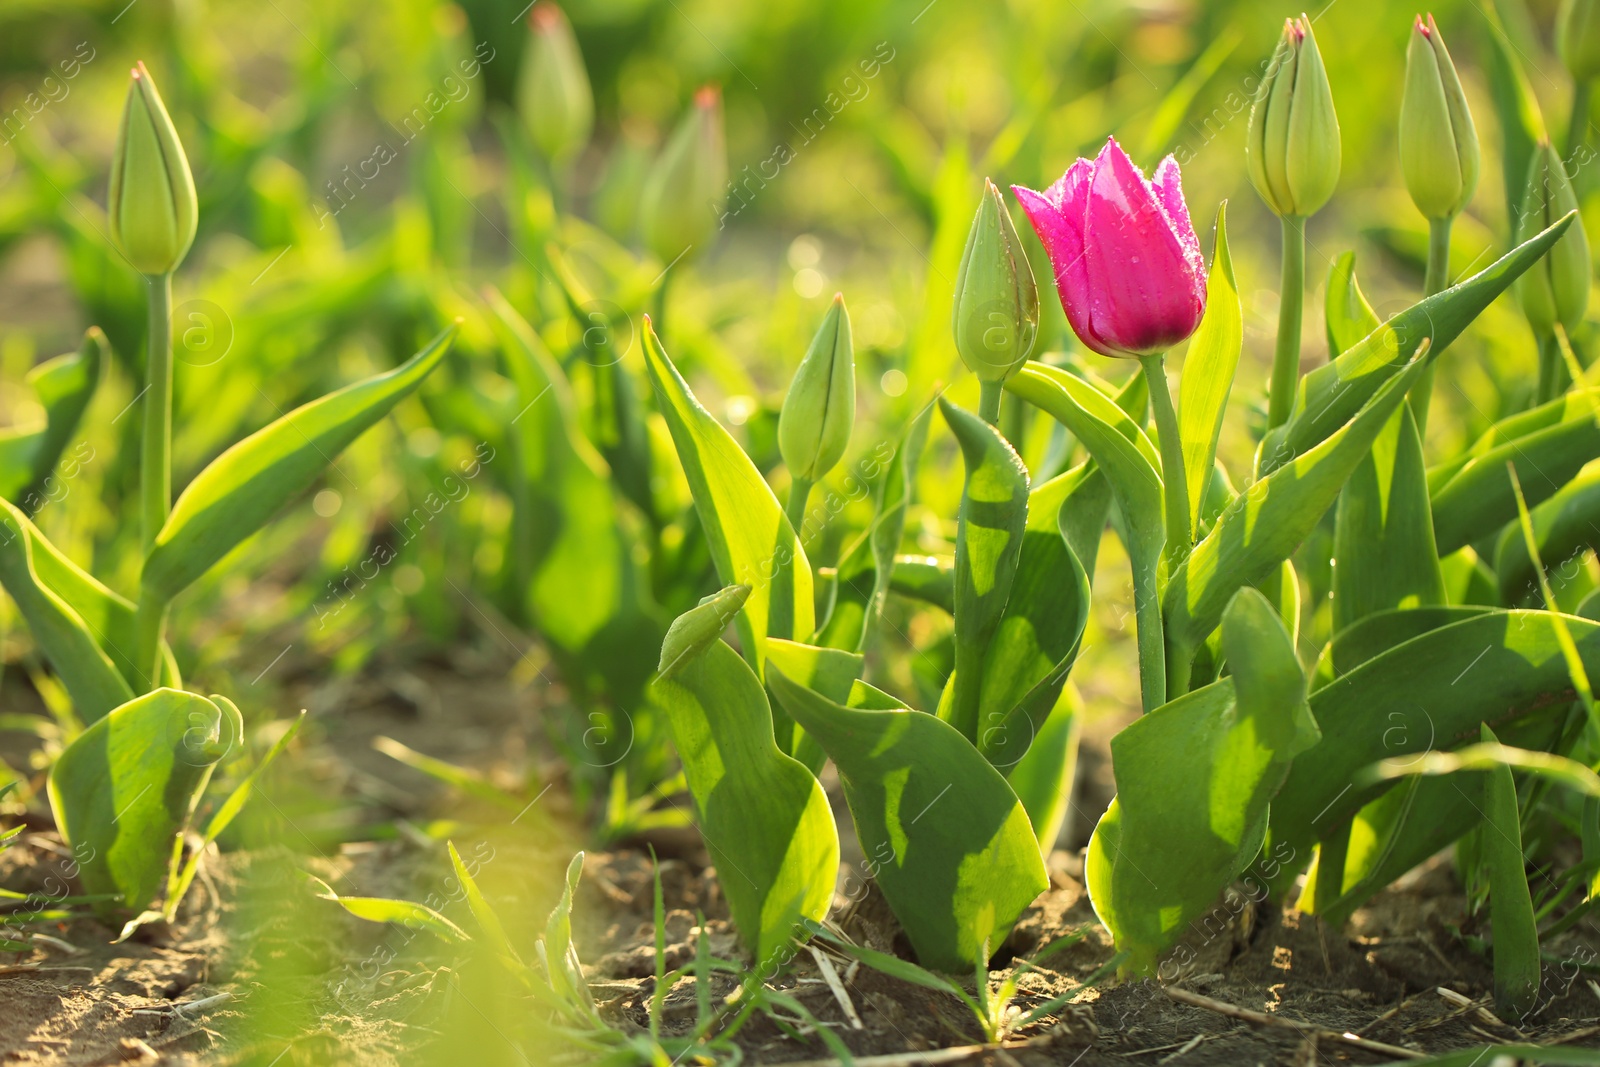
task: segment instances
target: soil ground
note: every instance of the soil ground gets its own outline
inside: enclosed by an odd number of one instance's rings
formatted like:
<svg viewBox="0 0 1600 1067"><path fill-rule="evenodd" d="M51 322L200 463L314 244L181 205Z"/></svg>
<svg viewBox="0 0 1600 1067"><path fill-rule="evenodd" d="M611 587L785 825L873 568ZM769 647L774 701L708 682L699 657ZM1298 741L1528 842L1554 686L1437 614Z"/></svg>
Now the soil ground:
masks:
<svg viewBox="0 0 1600 1067"><path fill-rule="evenodd" d="M298 869L308 869L346 894L426 899L450 881L437 839L442 830L477 864L514 937L530 945L555 899L578 823L557 787L507 827L505 815L479 822L450 792L369 748L370 737L385 734L440 758L474 765L497 781L550 781L554 763L540 759L536 707L550 692L507 684L504 664L456 659L298 693L318 719L292 777L306 794L343 796L344 807L317 808L290 790L271 800L291 829L281 844L214 855L175 924L148 926L118 945L114 928L82 916L44 925L32 952L0 955L0 1063L74 1065L134 1063L387 1064L481 1062L453 1051L446 1022L463 998L459 952L430 937L358 920L312 894ZM1516 1028L1491 1014L1489 962L1461 936L1483 932L1442 856L1386 891L1338 933L1295 911L1235 899L1220 911L1228 920L1194 950L1172 987L1292 1023L1262 1026L1174 999L1156 981L1109 982L1015 1036L1009 1049L974 1054L965 1062L1013 1065L1201 1065L1384 1063L1397 1057L1340 1041L1338 1033L1430 1054L1488 1042L1529 1040L1600 1048L1600 935L1584 924L1551 945L1539 1012ZM655 970L649 843L661 854L669 968L693 958L701 914L714 956L740 955L714 876L692 836L670 833L587 855L574 919L580 953L604 1015L617 1025L642 1024ZM1015 1003L1023 1010L1076 989L1113 954L1082 887L1079 848L1110 793L1105 727L1086 735L1072 840L1051 859L1052 888L1025 915L995 961L993 978L1059 936L1081 929L1088 935L1022 979ZM981 1037L961 1002L834 957L848 1011L807 955L779 983L861 1056L977 1044ZM0 886L59 897L68 852L45 820L0 856ZM757 1014L738 1037L747 1062L779 1063L826 1058L827 1050L814 1036L795 1038ZM903 952L880 900L869 891L834 913L842 929L862 944ZM692 981L667 997L667 1030L685 1029L695 1016ZM362 817L389 832L338 845ZM6 693L11 707L27 703L13 676ZM716 995L733 990L737 975L717 979ZM443 910L470 926L457 902Z"/></svg>

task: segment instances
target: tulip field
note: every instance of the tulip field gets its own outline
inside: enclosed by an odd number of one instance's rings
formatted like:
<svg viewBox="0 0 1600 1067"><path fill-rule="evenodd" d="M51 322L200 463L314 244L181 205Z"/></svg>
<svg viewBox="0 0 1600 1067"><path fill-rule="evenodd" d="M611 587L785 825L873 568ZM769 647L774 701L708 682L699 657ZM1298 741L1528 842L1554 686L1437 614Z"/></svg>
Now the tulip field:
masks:
<svg viewBox="0 0 1600 1067"><path fill-rule="evenodd" d="M1600 207L1600 0L1462 0L1420 13L1385 0L1335 0L1309 12L1241 0L755 3L738 0L410 0L392 5L66 0L0 10L0 1063L303 1065L1069 1065L1600 1064L1600 301L1593 300Z"/></svg>

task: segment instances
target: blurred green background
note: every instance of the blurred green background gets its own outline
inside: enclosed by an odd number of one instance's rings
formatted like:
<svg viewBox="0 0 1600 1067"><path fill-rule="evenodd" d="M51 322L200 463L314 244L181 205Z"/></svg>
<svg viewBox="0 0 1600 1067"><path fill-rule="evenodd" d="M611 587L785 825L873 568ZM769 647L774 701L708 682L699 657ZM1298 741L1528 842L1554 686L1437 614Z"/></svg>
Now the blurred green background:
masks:
<svg viewBox="0 0 1600 1067"><path fill-rule="evenodd" d="M490 343L473 306L482 283L497 283L539 327L570 338L571 324L539 320L540 247L554 230L552 198L506 152L528 9L515 0L367 5L279 0L258 4L110 0L106 3L9 3L0 10L0 426L32 417L20 378L32 362L71 348L90 322L108 330L119 365L88 421L95 461L69 488L102 504L40 517L49 535L121 589L131 588L137 565L115 523L131 469L129 405L143 341L141 285L104 239L105 175L131 62L144 59L162 90L190 156L201 198L200 238L175 280L180 323L194 323L177 371L177 485L228 442L320 392L395 363L454 314L469 316L448 377L339 459L324 488L185 599L177 625L192 674L252 677L295 632L337 669L353 669L400 636L447 643L465 622L457 591L503 569L509 503L486 489L417 541L354 612L328 613L339 578L392 517L408 513L443 466L470 452L469 436L448 431L501 417L500 379L473 360ZM731 200L717 243L674 273L667 345L710 407L771 462L774 416L793 367L835 290L845 293L855 321L862 412L852 456L893 434L940 382L970 405L977 395L948 338L950 288L983 177L1040 188L1114 134L1146 168L1173 151L1208 257L1216 208L1226 199L1245 316L1245 357L1221 454L1235 472L1247 469L1276 324L1278 226L1246 182L1243 147L1250 95L1291 7L1247 2L797 2L793 0L603 0L567 6L596 93L596 133L557 192L565 254L605 276L596 292L642 293L665 264L616 257L636 244L638 191L651 158L699 85L719 84L725 100ZM1305 360L1321 362L1321 281L1335 255L1352 248L1372 303L1386 316L1419 295L1427 231L1401 186L1394 144L1410 6L1372 0L1336 0L1310 13L1330 74L1343 137L1343 175L1334 201L1310 222ZM1532 338L1509 297L1485 314L1441 369L1429 448L1442 455L1527 399L1536 366ZM1464 75L1487 155L1477 195L1455 228L1455 275L1486 265L1509 239L1496 124L1485 77L1488 6L1447 2L1434 11ZM1554 2L1497 6L1553 129L1564 128L1570 88L1548 45ZM1123 708L1133 692L1123 610L1110 603L1093 622L1079 679L1092 709ZM930 513L953 514L952 447L944 441L925 481ZM1039 351L1081 353L1052 294ZM637 300L618 297L625 363L637 364ZM1116 380L1132 369L1090 355L1083 365ZM1124 565L1110 537L1101 570Z"/></svg>

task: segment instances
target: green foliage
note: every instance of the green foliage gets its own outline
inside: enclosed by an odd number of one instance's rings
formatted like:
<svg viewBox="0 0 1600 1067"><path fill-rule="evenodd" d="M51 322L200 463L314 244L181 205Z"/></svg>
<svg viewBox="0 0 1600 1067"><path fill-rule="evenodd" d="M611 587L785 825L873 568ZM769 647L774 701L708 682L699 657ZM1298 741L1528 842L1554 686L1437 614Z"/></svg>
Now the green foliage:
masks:
<svg viewBox="0 0 1600 1067"><path fill-rule="evenodd" d="M821 919L831 904L839 854L838 839L826 797L812 772L779 749L774 740L773 719L759 680L752 669L726 644L717 640L679 666L671 677L653 683L653 698L667 711L696 809L697 819L743 942L761 966L787 949L802 919Z"/></svg>
<svg viewBox="0 0 1600 1067"><path fill-rule="evenodd" d="M1028 474L1019 456L993 426L940 398L940 408L962 448L967 470L958 519L955 561L954 611L956 660L949 701L941 704L940 715L970 741L977 742L983 713L984 660L1005 612L1023 547L1023 529L1027 522Z"/></svg>
<svg viewBox="0 0 1600 1067"><path fill-rule="evenodd" d="M38 364L29 371L23 384L31 388L46 417L43 425L16 427L0 430L0 498L15 502L25 514L33 514L51 497L47 483L79 427L80 421L101 380L102 370L109 357L109 344L99 327L89 327L78 350Z"/></svg>
<svg viewBox="0 0 1600 1067"><path fill-rule="evenodd" d="M1426 340L1436 353L1444 351L1475 317L1527 270L1560 238L1575 217L1570 214L1533 236L1477 274L1404 310L1327 364L1303 376L1289 421L1266 436L1258 454L1259 474L1263 476L1297 459L1348 423L1376 395L1383 384L1412 362Z"/></svg>
<svg viewBox="0 0 1600 1067"><path fill-rule="evenodd" d="M749 585L752 590L738 617L738 628L746 658L760 671L768 636L807 641L815 629L812 571L799 539L758 470L731 436L696 399L648 326L644 337L646 360L658 403L666 419L720 577L726 585Z"/></svg>
<svg viewBox="0 0 1600 1067"><path fill-rule="evenodd" d="M48 788L51 807L64 839L81 852L79 881L87 893L115 893L126 908L141 909L156 895L176 843L217 763L240 738L243 725L236 708L225 700L218 701L163 687L117 707L85 729L60 756L49 773ZM115 914L114 905L100 906L102 914Z"/></svg>
<svg viewBox="0 0 1600 1067"><path fill-rule="evenodd" d="M307 489L339 453L413 391L442 360L456 330L446 329L403 366L330 394L301 407L232 446L197 475L179 497L150 550L141 573L142 595L168 601L250 536L258 531L284 504Z"/></svg>
<svg viewBox="0 0 1600 1067"><path fill-rule="evenodd" d="M1142 973L1218 900L1219 894L1255 860L1266 832L1269 803L1286 777L1292 760L1316 744L1321 736L1305 699L1305 681L1288 634L1267 599L1248 588L1235 595L1223 618L1223 645L1233 676L1186 695L1138 721L1115 737L1111 746L1119 793L1093 833L1084 874L1097 913L1129 956L1128 967Z"/></svg>
<svg viewBox="0 0 1600 1067"><path fill-rule="evenodd" d="M998 771L951 725L933 716L911 710L863 683L856 683L847 706L801 686L774 669L767 682L792 718L819 742L838 769L862 848L883 892L924 967L959 974L984 961L986 946L999 945L1022 912L1048 883L1028 814Z"/></svg>
<svg viewBox="0 0 1600 1067"><path fill-rule="evenodd" d="M1190 542L1198 536L1201 510L1214 469L1217 446L1242 347L1243 331L1240 301L1227 242L1225 204L1217 211L1216 244L1207 284L1206 313L1187 350L1180 385L1178 412L1191 523Z"/></svg>

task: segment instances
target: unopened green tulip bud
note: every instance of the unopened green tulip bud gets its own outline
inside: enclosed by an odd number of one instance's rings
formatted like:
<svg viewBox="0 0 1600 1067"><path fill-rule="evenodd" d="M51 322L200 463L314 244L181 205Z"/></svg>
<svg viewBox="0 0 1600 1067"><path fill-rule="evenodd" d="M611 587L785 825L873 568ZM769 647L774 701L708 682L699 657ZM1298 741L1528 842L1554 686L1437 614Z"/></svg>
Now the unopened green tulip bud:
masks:
<svg viewBox="0 0 1600 1067"><path fill-rule="evenodd" d="M169 274L181 263L194 239L198 219L196 191L186 156L166 108L143 62L134 67L114 153L110 178L108 212L111 237L135 269L147 275Z"/></svg>
<svg viewBox="0 0 1600 1067"><path fill-rule="evenodd" d="M708 246L720 225L727 194L727 164L721 94L717 86L707 85L695 92L694 104L665 145L652 170L643 193L641 207L641 231L646 246L664 263L673 263L692 249Z"/></svg>
<svg viewBox="0 0 1600 1067"><path fill-rule="evenodd" d="M1309 217L1326 204L1337 184L1341 160L1340 133L1327 77L1308 16L1298 18L1286 20L1283 35L1255 95L1247 133L1247 162L1251 181L1270 209L1281 217Z"/></svg>
<svg viewBox="0 0 1600 1067"><path fill-rule="evenodd" d="M854 364L851 325L842 294L836 294L831 306L793 378L781 410L777 431L780 453L793 478L810 483L818 482L841 460L848 445L855 414Z"/></svg>
<svg viewBox="0 0 1600 1067"><path fill-rule="evenodd" d="M536 146L547 160L564 165L587 144L592 131L594 114L593 95L580 49L567 18L557 4L544 0L533 7L528 20L531 32L518 87L518 107Z"/></svg>
<svg viewBox="0 0 1600 1067"><path fill-rule="evenodd" d="M1471 198L1478 179L1480 155L1477 133L1457 73L1431 13L1425 20L1417 15L1407 52L1406 80L1401 101L1399 153L1402 173L1409 192L1418 209L1429 219L1447 219L1459 213Z"/></svg>
<svg viewBox="0 0 1600 1067"><path fill-rule="evenodd" d="M677 617L672 623L664 638L657 673L661 679L670 678L718 639L749 598L752 590L750 585L731 585L702 599L697 606Z"/></svg>
<svg viewBox="0 0 1600 1067"><path fill-rule="evenodd" d="M1003 382L1018 370L1032 352L1038 331L1039 307L1035 279L1014 224L997 187L988 179L969 235L956 281L953 311L953 328L957 350L966 366L984 382Z"/></svg>
<svg viewBox="0 0 1600 1067"><path fill-rule="evenodd" d="M1534 331L1542 337L1552 333L1557 322L1570 332L1582 319L1588 304L1591 264L1589 247L1580 216L1573 222L1560 239L1519 278L1517 285L1524 312ZM1517 243L1524 242L1577 208L1578 200L1561 161L1547 140L1537 145L1530 160L1528 182L1517 227Z"/></svg>
<svg viewBox="0 0 1600 1067"><path fill-rule="evenodd" d="M1562 60L1575 80L1579 82L1588 82L1600 74L1600 3L1595 0L1564 0L1558 17L1556 38L1557 48Z"/></svg>

